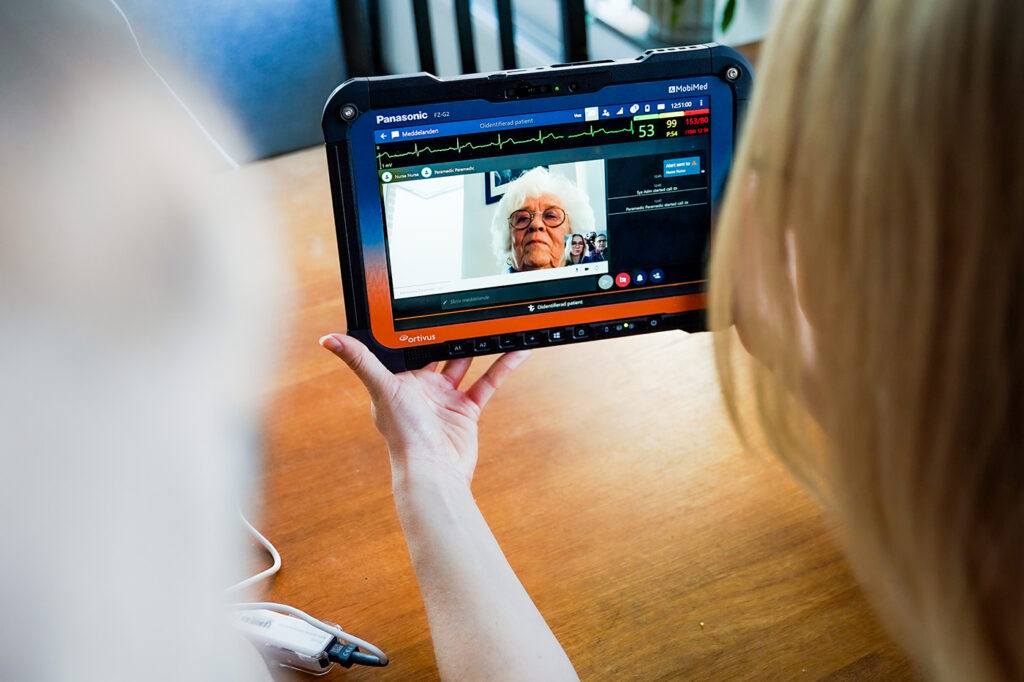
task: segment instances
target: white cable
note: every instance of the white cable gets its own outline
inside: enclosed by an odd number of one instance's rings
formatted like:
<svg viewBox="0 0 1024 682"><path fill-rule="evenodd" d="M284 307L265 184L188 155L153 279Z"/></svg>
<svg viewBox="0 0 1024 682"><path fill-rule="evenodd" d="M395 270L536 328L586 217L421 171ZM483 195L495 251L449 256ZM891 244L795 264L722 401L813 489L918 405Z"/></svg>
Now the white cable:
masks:
<svg viewBox="0 0 1024 682"><path fill-rule="evenodd" d="M389 660L382 650L366 641L345 632L338 626L321 621L294 607L282 604L270 602L255 602L251 603L232 604L232 608L242 610L248 610L267 609L282 612L296 617L325 632L334 636L341 641L357 646L378 657L383 665L387 664Z"/></svg>
<svg viewBox="0 0 1024 682"><path fill-rule="evenodd" d="M245 610L262 609L274 610L295 616L315 627L334 636L340 640L357 646L378 657L383 665L388 664L388 658L381 649L366 641L345 632L338 626L327 623L311 616L297 608L282 604L269 602L233 603L230 608ZM249 532L257 539L273 558L273 566L226 589L229 594L244 589L277 573L282 564L281 556L272 543L255 528L246 518L239 509L238 515Z"/></svg>
<svg viewBox="0 0 1024 682"><path fill-rule="evenodd" d="M282 563L280 555L272 543L255 528L245 517L239 509L238 514L242 522L253 537L258 540L271 556L273 560L273 565L265 570L259 573L237 583L227 588L226 592L230 594L244 589L263 580L277 573L281 567Z"/></svg>
<svg viewBox="0 0 1024 682"><path fill-rule="evenodd" d="M111 5L115 8L124 21L133 40L139 54L143 61L192 120L195 124L233 170L237 170L240 166L215 139L202 124L198 118L157 70L145 55L137 36L128 17L115 0L110 0Z"/></svg>

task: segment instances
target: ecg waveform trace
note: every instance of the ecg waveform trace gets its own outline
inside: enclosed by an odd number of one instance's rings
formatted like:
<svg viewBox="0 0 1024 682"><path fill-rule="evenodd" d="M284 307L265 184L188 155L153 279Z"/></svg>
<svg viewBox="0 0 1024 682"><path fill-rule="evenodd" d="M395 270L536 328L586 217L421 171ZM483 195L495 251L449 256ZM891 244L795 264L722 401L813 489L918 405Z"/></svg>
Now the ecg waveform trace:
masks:
<svg viewBox="0 0 1024 682"><path fill-rule="evenodd" d="M608 130L602 127L596 128L591 124L589 130L567 135L559 135L555 133L546 133L539 129L536 136L524 139L502 138L500 131L496 141L480 144L469 142L461 143L457 136L453 146L436 149L426 146L420 149L417 142L412 150L393 154L385 151L377 153L377 160L379 165L386 159L392 160L409 156L419 157L423 153L439 154L449 152L461 153L465 149L477 150L492 147L502 150L506 144L520 144L533 143L542 145L546 140L568 140L588 136L592 138L599 134L612 135L626 133L637 134L631 118L628 127L615 130Z"/></svg>

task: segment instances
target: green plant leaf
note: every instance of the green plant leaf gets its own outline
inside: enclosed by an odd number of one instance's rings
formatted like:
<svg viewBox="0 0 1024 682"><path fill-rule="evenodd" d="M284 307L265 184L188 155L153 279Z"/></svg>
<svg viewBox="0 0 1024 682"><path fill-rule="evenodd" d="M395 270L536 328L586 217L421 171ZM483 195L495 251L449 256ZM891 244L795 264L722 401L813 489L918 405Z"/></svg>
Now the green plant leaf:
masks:
<svg viewBox="0 0 1024 682"><path fill-rule="evenodd" d="M687 0L671 0L672 10L670 17L670 26L675 27L678 25L680 17L680 11Z"/></svg>
<svg viewBox="0 0 1024 682"><path fill-rule="evenodd" d="M728 0L723 10L722 25L722 31L723 33L727 31L733 21L735 14L737 0Z"/></svg>

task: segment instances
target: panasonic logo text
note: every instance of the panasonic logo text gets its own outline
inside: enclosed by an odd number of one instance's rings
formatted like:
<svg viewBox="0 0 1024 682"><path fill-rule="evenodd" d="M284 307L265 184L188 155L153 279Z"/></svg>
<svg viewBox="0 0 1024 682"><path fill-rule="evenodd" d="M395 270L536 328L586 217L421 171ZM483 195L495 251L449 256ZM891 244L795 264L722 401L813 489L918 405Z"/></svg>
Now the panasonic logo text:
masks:
<svg viewBox="0 0 1024 682"><path fill-rule="evenodd" d="M424 111L421 111L409 114L400 114L387 116L378 114L376 117L376 123L379 124L386 123L390 124L395 123L399 123L413 121L419 121L428 119L428 113Z"/></svg>

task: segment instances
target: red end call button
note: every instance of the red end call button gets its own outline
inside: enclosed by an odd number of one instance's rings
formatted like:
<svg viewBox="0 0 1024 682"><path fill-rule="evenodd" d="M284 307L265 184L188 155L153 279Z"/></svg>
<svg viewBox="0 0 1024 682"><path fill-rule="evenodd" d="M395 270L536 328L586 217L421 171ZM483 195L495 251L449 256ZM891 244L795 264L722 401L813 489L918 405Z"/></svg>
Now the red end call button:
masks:
<svg viewBox="0 0 1024 682"><path fill-rule="evenodd" d="M615 279L615 283L618 287L623 288L629 285L631 281L630 274L623 272L616 275Z"/></svg>

